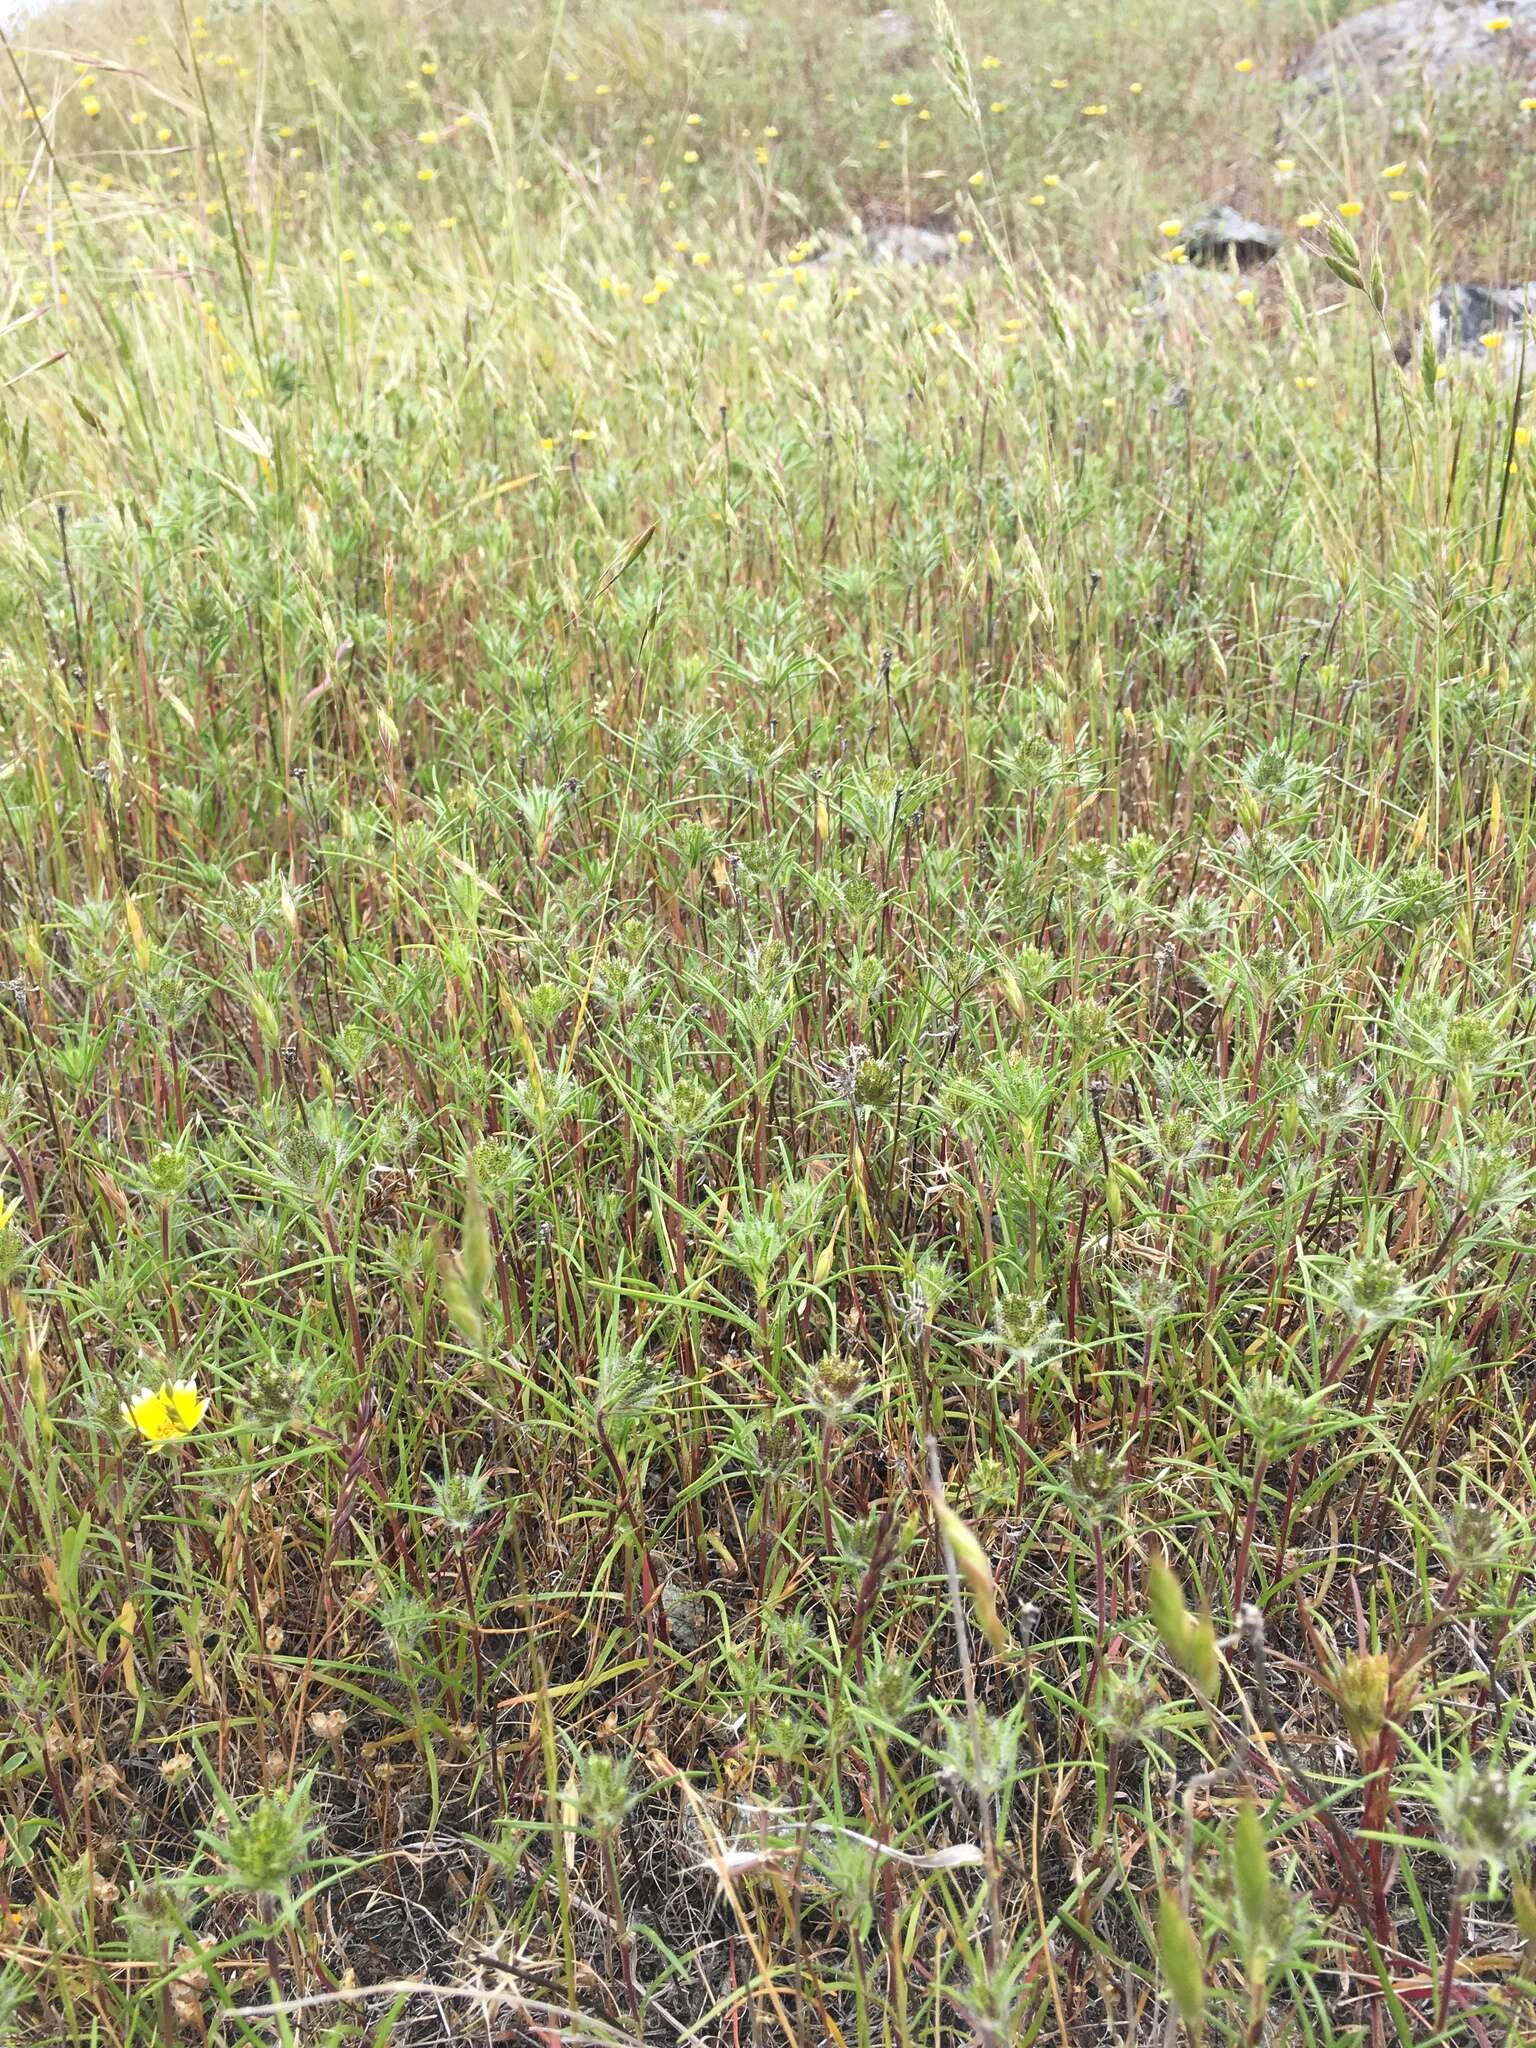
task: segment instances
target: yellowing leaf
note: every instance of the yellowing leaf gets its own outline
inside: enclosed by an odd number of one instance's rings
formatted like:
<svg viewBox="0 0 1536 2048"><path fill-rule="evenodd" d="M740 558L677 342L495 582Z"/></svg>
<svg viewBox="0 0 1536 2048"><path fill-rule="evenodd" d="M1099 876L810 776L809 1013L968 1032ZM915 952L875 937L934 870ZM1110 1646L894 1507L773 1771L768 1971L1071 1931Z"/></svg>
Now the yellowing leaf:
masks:
<svg viewBox="0 0 1536 2048"><path fill-rule="evenodd" d="M989 1562L977 1536L942 1498L935 1494L933 1503L941 1535L953 1554L955 1562L971 1596L979 1624L996 1653L1002 1654L1006 1639L997 1607L995 1586Z"/></svg>

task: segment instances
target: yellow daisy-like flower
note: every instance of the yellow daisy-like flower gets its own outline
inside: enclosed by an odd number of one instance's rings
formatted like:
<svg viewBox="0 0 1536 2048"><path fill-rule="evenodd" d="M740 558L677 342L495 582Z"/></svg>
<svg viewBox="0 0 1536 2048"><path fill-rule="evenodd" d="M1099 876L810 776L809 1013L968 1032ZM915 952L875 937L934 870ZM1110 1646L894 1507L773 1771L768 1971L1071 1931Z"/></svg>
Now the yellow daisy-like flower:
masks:
<svg viewBox="0 0 1536 2048"><path fill-rule="evenodd" d="M1536 97L1524 97L1519 103L1520 110L1526 112L1536 111Z"/></svg>
<svg viewBox="0 0 1536 2048"><path fill-rule="evenodd" d="M986 70L995 70L1001 68L1001 60L994 55L988 54L981 59L981 69Z"/></svg>
<svg viewBox="0 0 1536 2048"><path fill-rule="evenodd" d="M1308 212L1296 217L1295 225L1301 229L1313 229L1321 226L1322 216L1317 212Z"/></svg>
<svg viewBox="0 0 1536 2048"><path fill-rule="evenodd" d="M1504 330L1492 330L1481 335L1478 339L1484 348L1490 351L1495 350L1501 347L1505 339Z"/></svg>
<svg viewBox="0 0 1536 2048"><path fill-rule="evenodd" d="M1042 207L1046 204L1044 193L1037 193L1030 196L1028 203L1033 206Z"/></svg>
<svg viewBox="0 0 1536 2048"><path fill-rule="evenodd" d="M1253 307L1256 302L1256 292L1251 288L1242 288L1235 295L1235 302L1246 309Z"/></svg>
<svg viewBox="0 0 1536 2048"><path fill-rule="evenodd" d="M682 161L687 164L695 164L699 159L699 153L695 150L690 149L683 152L682 157Z"/></svg>
<svg viewBox="0 0 1536 2048"><path fill-rule="evenodd" d="M971 174L967 182L974 189L979 189L985 184L985 174L979 170Z"/></svg>
<svg viewBox="0 0 1536 2048"><path fill-rule="evenodd" d="M1176 218L1172 218L1162 221L1159 225L1158 232L1170 241L1176 239L1182 231L1182 221Z"/></svg>
<svg viewBox="0 0 1536 2048"><path fill-rule="evenodd" d="M1082 113L1084 117L1093 118L1104 116L1108 110L1107 105L1102 103L1083 106Z"/></svg>
<svg viewBox="0 0 1536 2048"><path fill-rule="evenodd" d="M435 76L438 70L438 62L429 59L422 62L420 66L421 73L425 76Z"/></svg>
<svg viewBox="0 0 1536 2048"><path fill-rule="evenodd" d="M99 99L93 96L88 96L82 102L82 109L87 116L93 119L100 115L101 103Z"/></svg>
<svg viewBox="0 0 1536 2048"><path fill-rule="evenodd" d="M1254 69L1254 61L1250 58L1245 58L1235 61L1234 70L1242 75L1250 72Z"/></svg>
<svg viewBox="0 0 1536 2048"><path fill-rule="evenodd" d="M208 1409L208 1399L198 1394L194 1379L166 1381L157 1389L142 1388L132 1401L123 1405L123 1416L152 1446L183 1441L197 1429Z"/></svg>
<svg viewBox="0 0 1536 2048"><path fill-rule="evenodd" d="M1363 203L1356 200L1346 200L1339 204L1338 211L1341 218L1352 218L1360 216L1364 210Z"/></svg>
<svg viewBox="0 0 1536 2048"><path fill-rule="evenodd" d="M1383 179L1395 179L1401 177L1407 168L1406 161L1400 161L1383 168L1381 175Z"/></svg>
<svg viewBox="0 0 1536 2048"><path fill-rule="evenodd" d="M1139 81L1134 81L1129 85L1128 90L1131 95L1140 95L1143 91L1143 84Z"/></svg>
<svg viewBox="0 0 1536 2048"><path fill-rule="evenodd" d="M1390 203L1401 203L1409 201L1413 196L1411 191L1403 188L1394 188L1386 195Z"/></svg>
<svg viewBox="0 0 1536 2048"><path fill-rule="evenodd" d="M780 131L777 126L769 125L764 127L762 132L765 138L769 140L779 139Z"/></svg>
<svg viewBox="0 0 1536 2048"><path fill-rule="evenodd" d="M1508 15L1500 15L1489 19L1484 25L1489 33L1496 33L1508 30L1512 25L1512 17Z"/></svg>
<svg viewBox="0 0 1536 2048"><path fill-rule="evenodd" d="M900 92L891 95L891 104L896 107L903 108L911 106L913 102L913 97L910 93Z"/></svg>
<svg viewBox="0 0 1536 2048"><path fill-rule="evenodd" d="M418 168L417 176L418 182L429 182L436 178L437 173L435 167L424 165Z"/></svg>
<svg viewBox="0 0 1536 2048"><path fill-rule="evenodd" d="M686 125L693 127L699 127L702 123L702 116L695 112L689 113L686 117Z"/></svg>
<svg viewBox="0 0 1536 2048"><path fill-rule="evenodd" d="M1042 178L1043 185L1048 188L1057 188L1061 182L1059 174L1044 174Z"/></svg>

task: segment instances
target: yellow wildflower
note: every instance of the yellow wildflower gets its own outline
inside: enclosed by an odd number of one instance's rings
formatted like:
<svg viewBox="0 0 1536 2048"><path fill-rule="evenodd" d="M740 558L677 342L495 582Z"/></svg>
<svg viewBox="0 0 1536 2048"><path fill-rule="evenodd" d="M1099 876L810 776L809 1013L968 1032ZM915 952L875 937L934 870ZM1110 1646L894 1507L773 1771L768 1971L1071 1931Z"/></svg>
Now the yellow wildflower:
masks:
<svg viewBox="0 0 1536 2048"><path fill-rule="evenodd" d="M183 1441L197 1429L208 1409L208 1400L198 1394L195 1381L190 1379L166 1381L157 1389L143 1387L129 1403L123 1405L123 1416L152 1446Z"/></svg>

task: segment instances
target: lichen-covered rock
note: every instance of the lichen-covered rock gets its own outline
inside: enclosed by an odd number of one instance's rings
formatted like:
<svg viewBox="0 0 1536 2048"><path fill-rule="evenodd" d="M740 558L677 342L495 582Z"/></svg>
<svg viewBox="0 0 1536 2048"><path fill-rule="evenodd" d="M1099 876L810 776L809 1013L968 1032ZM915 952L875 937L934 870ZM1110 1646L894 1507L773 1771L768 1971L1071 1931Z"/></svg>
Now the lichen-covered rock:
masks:
<svg viewBox="0 0 1536 2048"><path fill-rule="evenodd" d="M1370 91L1382 97L1417 91L1426 80L1441 87L1483 71L1501 70L1526 80L1536 76L1536 0L1466 0L1390 0L1344 19L1317 40L1292 74L1311 93ZM1510 26L1500 31L1489 31L1487 21L1508 17Z"/></svg>

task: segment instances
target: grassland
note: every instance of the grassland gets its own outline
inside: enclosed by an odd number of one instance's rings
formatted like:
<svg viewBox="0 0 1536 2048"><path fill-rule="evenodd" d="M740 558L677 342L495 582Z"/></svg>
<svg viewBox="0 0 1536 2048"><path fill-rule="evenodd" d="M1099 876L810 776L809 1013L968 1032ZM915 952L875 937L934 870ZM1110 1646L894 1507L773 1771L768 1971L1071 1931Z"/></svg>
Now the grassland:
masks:
<svg viewBox="0 0 1536 2048"><path fill-rule="evenodd" d="M0 1502L0 2034L19 2042L804 2044L1513 2043L1536 2038L1533 1560L1533 490L1520 365L1392 357L1430 281L1529 274L1529 114L1506 83L1450 101L1296 108L1282 73L1316 27L1302 7L956 9L902 44L852 11L765 4L723 24L610 4L424 10L347 1L52 20L14 40L4 111L0 349ZM1160 321L1135 308L1201 198L1230 198L1292 229L1281 261ZM959 253L929 273L819 256L873 219L941 225Z"/></svg>

